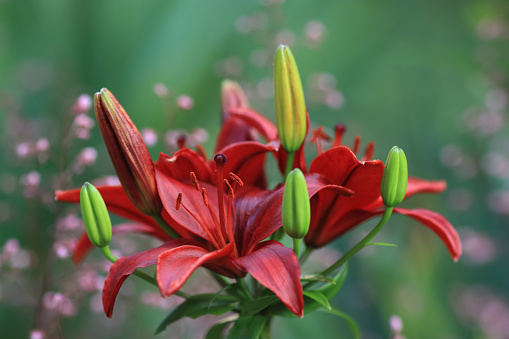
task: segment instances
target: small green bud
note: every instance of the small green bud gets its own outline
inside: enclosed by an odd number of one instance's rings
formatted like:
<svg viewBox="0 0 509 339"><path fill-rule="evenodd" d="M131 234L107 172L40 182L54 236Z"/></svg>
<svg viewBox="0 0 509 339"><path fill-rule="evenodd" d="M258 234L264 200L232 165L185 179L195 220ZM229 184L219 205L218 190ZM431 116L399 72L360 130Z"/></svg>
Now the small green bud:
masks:
<svg viewBox="0 0 509 339"><path fill-rule="evenodd" d="M394 207L403 201L405 197L407 187L408 179L407 159L403 150L396 146L394 146L389 152L382 177L381 188L381 193L384 204L387 207Z"/></svg>
<svg viewBox="0 0 509 339"><path fill-rule="evenodd" d="M80 202L82 215L87 235L92 244L100 248L108 246L112 237L112 230L110 218L104 201L99 191L90 183L86 182L82 187L80 195Z"/></svg>
<svg viewBox="0 0 509 339"><path fill-rule="evenodd" d="M300 169L294 169L287 175L283 196L282 215L283 227L286 233L291 237L295 239L302 239L308 232L310 224L310 203L306 181L304 175Z"/></svg>
<svg viewBox="0 0 509 339"><path fill-rule="evenodd" d="M276 122L280 140L282 146L286 152L294 152L298 150L304 141L306 135L307 125L306 109L302 85L298 69L293 55L288 46L280 45L276 51L274 59L274 91Z"/></svg>

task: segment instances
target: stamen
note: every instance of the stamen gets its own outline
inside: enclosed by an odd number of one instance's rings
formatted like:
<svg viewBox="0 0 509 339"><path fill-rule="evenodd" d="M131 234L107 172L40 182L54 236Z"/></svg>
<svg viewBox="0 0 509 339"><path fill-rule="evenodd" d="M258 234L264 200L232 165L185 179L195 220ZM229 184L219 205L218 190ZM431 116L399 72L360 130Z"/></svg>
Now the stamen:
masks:
<svg viewBox="0 0 509 339"><path fill-rule="evenodd" d="M239 186L243 186L244 185L243 181L235 174L236 173L230 172L229 175L233 181L235 181Z"/></svg>
<svg viewBox="0 0 509 339"><path fill-rule="evenodd" d="M362 159L362 161L366 161L371 160L374 154L375 144L374 142L370 142L366 147L364 156Z"/></svg>
<svg viewBox="0 0 509 339"><path fill-rule="evenodd" d="M322 141L330 141L330 137L323 131L323 126L319 126L316 130L312 130L312 137L310 141L312 143L316 143L317 154L321 154L323 152L323 148Z"/></svg>
<svg viewBox="0 0 509 339"><path fill-rule="evenodd" d="M335 137L333 142L332 147L337 147L342 145L342 140L344 133L346 130L346 126L343 124L337 124L335 127Z"/></svg>
<svg viewBox="0 0 509 339"><path fill-rule="evenodd" d="M176 200L176 210L179 210L180 207L182 202L182 193L179 193Z"/></svg>
<svg viewBox="0 0 509 339"><path fill-rule="evenodd" d="M231 230L227 230L225 219L225 213L223 193L224 191L223 183L224 178L223 174L224 166L227 160L225 154L217 154L214 158L216 163L217 175L217 182L216 180L218 198L219 212L219 218L222 234L228 235L231 231L232 234L234 232ZM228 226L231 227L231 225Z"/></svg>
<svg viewBox="0 0 509 339"><path fill-rule="evenodd" d="M360 143L360 136L356 136L354 142L353 146L353 150L352 150L355 155L357 155L358 151L359 151Z"/></svg>
<svg viewBox="0 0 509 339"><path fill-rule="evenodd" d="M205 160L207 160L207 156L205 150L202 146L203 145L197 145L196 148L198 154Z"/></svg>
<svg viewBox="0 0 509 339"><path fill-rule="evenodd" d="M204 203L208 208L209 204L208 198L207 196L205 187L204 189L203 187L201 191L202 193L202 198Z"/></svg>
<svg viewBox="0 0 509 339"><path fill-rule="evenodd" d="M234 197L234 191L232 187L229 182L225 179L224 178L224 183L225 183L228 194L233 200Z"/></svg>
<svg viewBox="0 0 509 339"><path fill-rule="evenodd" d="M192 181L194 185L196 190L199 191L201 190L196 176L194 172L190 172L190 176L191 180Z"/></svg>
<svg viewBox="0 0 509 339"><path fill-rule="evenodd" d="M178 148L179 150L185 148L186 141L186 137L185 135L181 135L177 138L177 142Z"/></svg>

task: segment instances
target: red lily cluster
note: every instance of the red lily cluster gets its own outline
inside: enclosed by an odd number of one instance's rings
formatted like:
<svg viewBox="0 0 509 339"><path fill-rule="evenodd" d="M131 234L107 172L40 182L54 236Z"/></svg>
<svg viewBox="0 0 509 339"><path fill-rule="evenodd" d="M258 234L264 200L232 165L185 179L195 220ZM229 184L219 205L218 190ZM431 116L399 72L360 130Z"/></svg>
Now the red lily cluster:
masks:
<svg viewBox="0 0 509 339"><path fill-rule="evenodd" d="M138 131L118 102L109 91L103 90L95 96L97 119L122 186L103 186L98 188L110 212L134 222L113 227L113 234L133 232L149 234L164 242L161 246L118 259L112 266L104 284L103 303L106 314L111 317L116 296L126 278L138 268L157 265L157 282L162 296L166 297L178 291L193 272L201 266L229 278L242 278L248 273L262 285L270 290L296 315L303 316L304 304L298 259L294 251L273 240L265 240L282 226L281 209L284 186L280 185L272 190L267 189L264 168L267 152L274 155L282 172L286 169L287 154L280 144L276 127L267 119L247 106L247 100L235 100L235 90L223 109L223 127L218 137L215 156L208 161L200 148L198 152L181 145L181 149L171 156L161 154L157 162L153 163ZM366 220L385 212L379 188L385 163L373 159L374 143L369 144L361 160L357 160L359 137L352 150L342 144L344 126L337 126L331 149L323 151L323 141L329 138L321 128L313 132L311 141L316 143L318 154L307 167L304 155L304 144L296 152L293 167L301 169L305 173L311 205L311 225L305 240L306 246L314 248L324 246ZM409 216L427 226L441 238L455 261L461 256L461 243L453 227L443 216L428 210L395 208L394 212ZM445 182L409 178L406 197L419 193L436 193L445 190ZM85 233L80 239L74 253L74 262L80 262L92 246ZM56 200L78 203L81 195L79 189L56 192ZM265 139L266 143L254 141L258 135Z"/></svg>

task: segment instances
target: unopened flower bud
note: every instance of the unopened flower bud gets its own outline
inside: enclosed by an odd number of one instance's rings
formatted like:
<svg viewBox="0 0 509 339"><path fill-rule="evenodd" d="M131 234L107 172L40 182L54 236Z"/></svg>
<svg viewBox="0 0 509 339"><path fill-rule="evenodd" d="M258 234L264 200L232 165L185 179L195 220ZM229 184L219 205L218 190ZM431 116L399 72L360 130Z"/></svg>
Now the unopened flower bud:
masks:
<svg viewBox="0 0 509 339"><path fill-rule="evenodd" d="M112 228L110 218L104 201L99 191L90 183L86 182L82 187L80 195L80 203L82 215L87 235L91 243L97 247L102 248L109 245L112 235Z"/></svg>
<svg viewBox="0 0 509 339"><path fill-rule="evenodd" d="M389 152L382 177L381 188L381 193L384 204L387 207L394 207L403 201L406 193L408 178L407 160L404 151L395 145Z"/></svg>
<svg viewBox="0 0 509 339"><path fill-rule="evenodd" d="M103 88L100 92L95 94L94 99L95 113L100 130L117 174L124 190L131 201L141 212L150 215L154 215L159 214L162 208L162 204L157 189L154 166L152 159L140 133L123 108L111 92Z"/></svg>
<svg viewBox="0 0 509 339"><path fill-rule="evenodd" d="M287 175L283 196L282 215L283 227L286 233L291 237L295 239L302 239L308 232L310 224L310 202L305 178L300 169L294 169Z"/></svg>
<svg viewBox="0 0 509 339"><path fill-rule="evenodd" d="M224 122L229 118L230 114L230 108L235 107L249 107L249 103L245 94L245 93L241 87L237 82L227 79L225 79L221 85L221 94L222 114L222 118Z"/></svg>
<svg viewBox="0 0 509 339"><path fill-rule="evenodd" d="M305 138L307 127L306 109L302 85L296 62L288 46L281 45L277 48L274 60L274 94L275 104L276 122L280 140L282 145L286 152L294 152L300 148Z"/></svg>

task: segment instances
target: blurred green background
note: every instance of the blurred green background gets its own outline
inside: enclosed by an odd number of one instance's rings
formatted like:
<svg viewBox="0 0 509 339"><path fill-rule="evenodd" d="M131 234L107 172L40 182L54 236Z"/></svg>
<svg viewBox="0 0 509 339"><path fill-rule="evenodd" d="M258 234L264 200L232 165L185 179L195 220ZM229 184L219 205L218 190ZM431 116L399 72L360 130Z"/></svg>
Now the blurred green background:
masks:
<svg viewBox="0 0 509 339"><path fill-rule="evenodd" d="M26 338L34 330L46 331L46 338L149 338L172 304L156 305L142 283L133 282L120 299L114 319L107 319L97 305L97 290L79 294L71 282L82 279L61 246L70 240L59 235L58 221L68 214L67 206L53 202L53 189L78 187L83 181L114 173L97 128L91 128L89 140L63 141L74 118L72 108L79 94L92 94L105 86L114 93L140 129L151 126L160 139L150 150L154 153L173 150L164 140L167 130L203 128L210 134L204 145L210 156L220 125L220 83L225 77L239 81L245 88L252 106L273 120L272 55L278 43L290 44L297 60L304 86L313 128L323 124L329 134L337 122L347 124L346 143L351 145L356 134L362 137L361 148L369 141L376 141L375 158L383 159L393 144L405 148L411 175L429 179L445 179L450 187L442 195L414 197L405 205L425 207L444 214L461 233L465 253L458 263L453 263L441 241L430 230L396 215L380 236L380 240L397 244L397 248L383 247L370 248L350 261L350 277L332 303L358 321L365 338L392 338L389 318L396 314L404 323L402 334L408 338L509 338L508 216L509 212L509 130L507 126L507 96L509 68L509 4L505 1L465 0L461 1L371 0L300 1L267 0L257 1L144 1L0 0L0 121L3 149L0 156L0 244L3 248L0 270L0 332L4 338ZM274 325L274 338L351 338L345 322L318 311L301 320L278 320ZM191 338L202 335L213 317L200 322L185 321L160 337ZM333 244L338 251L346 251L372 224L360 227ZM98 150L95 165L78 167L76 157L87 146ZM69 298L67 309L44 311L55 297L50 292ZM190 96L194 105L179 108L175 100L182 95ZM190 282L199 289L199 281Z"/></svg>

